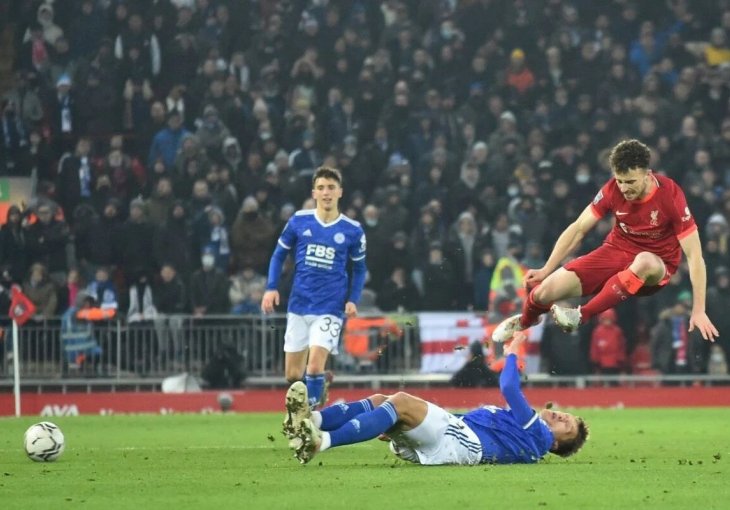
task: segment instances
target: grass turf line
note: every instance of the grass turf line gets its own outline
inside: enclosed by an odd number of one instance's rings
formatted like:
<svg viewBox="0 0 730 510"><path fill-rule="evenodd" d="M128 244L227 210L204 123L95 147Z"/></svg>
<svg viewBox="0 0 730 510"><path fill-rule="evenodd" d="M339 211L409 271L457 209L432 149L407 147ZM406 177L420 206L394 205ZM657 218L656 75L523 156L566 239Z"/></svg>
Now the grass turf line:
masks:
<svg viewBox="0 0 730 510"><path fill-rule="evenodd" d="M60 508L121 509L174 508L180 510L208 508L276 509L306 506L319 509L417 509L552 508L559 507L597 509L636 508L725 509L730 503L730 436L725 425L730 422L730 409L710 409L658 409L580 410L591 426L591 438L583 451L570 460L552 456L537 465L458 467L421 467L398 461L380 441L335 449L318 455L309 465L302 466L292 457L280 432L281 414L95 416L51 418L66 434L66 452L56 463L35 463L26 458L22 449L23 430L40 418L0 419L0 506L3 510Z"/></svg>

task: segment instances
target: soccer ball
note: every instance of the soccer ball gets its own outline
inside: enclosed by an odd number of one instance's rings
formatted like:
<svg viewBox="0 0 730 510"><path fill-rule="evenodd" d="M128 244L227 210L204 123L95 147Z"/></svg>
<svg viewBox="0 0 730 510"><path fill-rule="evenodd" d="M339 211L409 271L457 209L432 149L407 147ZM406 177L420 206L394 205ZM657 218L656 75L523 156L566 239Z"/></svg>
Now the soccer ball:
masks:
<svg viewBox="0 0 730 510"><path fill-rule="evenodd" d="M58 426L50 422L41 422L33 425L27 429L24 435L24 448L26 453L31 460L39 462L45 462L54 461L60 457L64 450L65 446L64 435Z"/></svg>

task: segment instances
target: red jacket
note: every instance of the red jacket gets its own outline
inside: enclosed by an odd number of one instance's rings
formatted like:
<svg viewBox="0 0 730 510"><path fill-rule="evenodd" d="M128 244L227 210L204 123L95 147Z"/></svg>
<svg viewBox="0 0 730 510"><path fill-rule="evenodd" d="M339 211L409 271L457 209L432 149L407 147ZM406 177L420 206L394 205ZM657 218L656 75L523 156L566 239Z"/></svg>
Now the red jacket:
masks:
<svg viewBox="0 0 730 510"><path fill-rule="evenodd" d="M590 359L593 364L601 368L624 368L626 360L626 342L623 332L619 326L615 324L599 324L592 333L590 351Z"/></svg>

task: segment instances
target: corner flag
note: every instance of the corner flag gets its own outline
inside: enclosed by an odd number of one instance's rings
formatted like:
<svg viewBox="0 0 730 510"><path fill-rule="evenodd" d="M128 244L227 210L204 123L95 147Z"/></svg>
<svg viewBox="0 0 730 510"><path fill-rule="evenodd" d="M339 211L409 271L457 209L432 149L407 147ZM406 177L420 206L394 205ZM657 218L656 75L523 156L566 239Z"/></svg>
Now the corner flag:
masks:
<svg viewBox="0 0 730 510"><path fill-rule="evenodd" d="M24 325L36 312L36 307L22 291L18 285L13 285L11 289L11 303L8 315L20 326Z"/></svg>

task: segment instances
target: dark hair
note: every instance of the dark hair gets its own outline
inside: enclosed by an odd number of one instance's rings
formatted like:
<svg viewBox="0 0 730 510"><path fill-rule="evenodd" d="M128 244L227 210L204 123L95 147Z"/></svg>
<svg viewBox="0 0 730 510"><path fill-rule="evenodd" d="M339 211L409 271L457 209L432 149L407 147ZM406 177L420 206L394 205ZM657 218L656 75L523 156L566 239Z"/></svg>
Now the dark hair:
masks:
<svg viewBox="0 0 730 510"><path fill-rule="evenodd" d="M589 435L589 429L583 418L576 417L577 421L577 433L575 437L567 440L560 441L557 447L550 450L550 452L562 457L568 457L578 452L585 443Z"/></svg>
<svg viewBox="0 0 730 510"><path fill-rule="evenodd" d="M620 174L626 173L632 169L640 168L641 169L648 169L650 160L650 150L648 146L637 140L633 139L629 140L624 140L618 143L611 151L609 158L611 169Z"/></svg>
<svg viewBox="0 0 730 510"><path fill-rule="evenodd" d="M340 186L342 186L342 176L341 172L337 169L330 167L323 166L318 168L317 169L312 178L312 183L313 187L318 178L322 178L331 179L337 181Z"/></svg>

